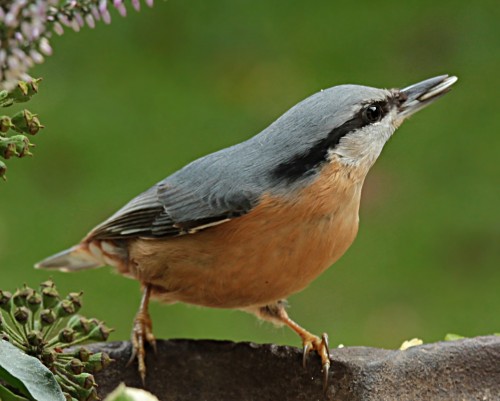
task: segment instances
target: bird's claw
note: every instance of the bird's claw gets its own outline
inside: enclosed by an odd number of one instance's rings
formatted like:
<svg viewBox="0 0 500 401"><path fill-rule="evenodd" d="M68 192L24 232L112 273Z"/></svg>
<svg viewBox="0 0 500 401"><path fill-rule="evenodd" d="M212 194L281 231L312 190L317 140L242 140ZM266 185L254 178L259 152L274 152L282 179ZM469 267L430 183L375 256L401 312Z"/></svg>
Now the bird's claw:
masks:
<svg viewBox="0 0 500 401"><path fill-rule="evenodd" d="M328 335L324 332L320 338L313 335L303 338L303 365L305 368L307 364L307 360L309 353L313 350L317 352L321 359L322 364L323 380L323 389L326 390L328 382L328 378L330 365L329 350Z"/></svg>
<svg viewBox="0 0 500 401"><path fill-rule="evenodd" d="M138 371L144 386L145 383L146 373L146 367L145 358L146 354L145 347L145 342L151 345L156 354L156 340L152 331L152 323L149 314L138 312L134 321L131 339L133 349L128 364L129 366L136 358L138 362Z"/></svg>
<svg viewBox="0 0 500 401"><path fill-rule="evenodd" d="M305 368L307 367L307 363L309 352L311 351L312 347L312 343L309 341L304 341L303 348L303 361L302 359L303 367Z"/></svg>

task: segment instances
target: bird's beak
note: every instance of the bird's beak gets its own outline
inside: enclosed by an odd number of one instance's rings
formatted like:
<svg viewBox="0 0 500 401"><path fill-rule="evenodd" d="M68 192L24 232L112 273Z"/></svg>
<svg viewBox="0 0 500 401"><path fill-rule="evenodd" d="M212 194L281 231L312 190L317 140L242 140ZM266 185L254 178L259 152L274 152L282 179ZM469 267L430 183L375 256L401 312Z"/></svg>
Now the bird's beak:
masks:
<svg viewBox="0 0 500 401"><path fill-rule="evenodd" d="M451 90L451 86L459 79L455 76L442 75L412 85L402 89L400 91L404 100L399 106L398 119L402 121L433 102Z"/></svg>

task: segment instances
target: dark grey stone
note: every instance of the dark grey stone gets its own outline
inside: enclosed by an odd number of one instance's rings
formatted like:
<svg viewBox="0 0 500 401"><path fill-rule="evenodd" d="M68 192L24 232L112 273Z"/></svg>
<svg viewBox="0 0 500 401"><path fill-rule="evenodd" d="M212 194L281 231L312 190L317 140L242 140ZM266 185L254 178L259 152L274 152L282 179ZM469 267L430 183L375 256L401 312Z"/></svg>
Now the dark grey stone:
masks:
<svg viewBox="0 0 500 401"><path fill-rule="evenodd" d="M365 347L349 347L331 350L332 365L327 391L323 393L320 360L315 354L310 354L308 367L303 369L301 350L293 347L276 345L202 340L158 340L156 356L149 348L147 358L148 372L145 387L162 401L212 401L321 400L350 401L401 400L460 400L500 400L500 336L487 336L448 342L441 342L413 347L405 351L380 349ZM107 351L116 362L96 376L101 397L105 396L121 382L134 387L142 387L135 363L127 367L131 349L130 342L100 343L89 348Z"/></svg>

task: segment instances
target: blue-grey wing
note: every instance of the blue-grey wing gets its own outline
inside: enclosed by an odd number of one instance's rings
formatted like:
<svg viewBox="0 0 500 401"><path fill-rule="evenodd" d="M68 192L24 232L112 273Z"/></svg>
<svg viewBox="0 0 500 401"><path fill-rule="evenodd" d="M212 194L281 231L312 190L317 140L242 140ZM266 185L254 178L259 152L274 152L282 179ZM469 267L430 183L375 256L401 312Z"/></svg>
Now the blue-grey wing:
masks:
<svg viewBox="0 0 500 401"><path fill-rule="evenodd" d="M121 239L137 237L161 238L171 236L176 236L194 232L226 222L249 212L258 203L258 196L254 193L222 183L218 180L191 183L176 181L172 182L168 180L161 182L135 198L107 220L92 230L87 239Z"/></svg>

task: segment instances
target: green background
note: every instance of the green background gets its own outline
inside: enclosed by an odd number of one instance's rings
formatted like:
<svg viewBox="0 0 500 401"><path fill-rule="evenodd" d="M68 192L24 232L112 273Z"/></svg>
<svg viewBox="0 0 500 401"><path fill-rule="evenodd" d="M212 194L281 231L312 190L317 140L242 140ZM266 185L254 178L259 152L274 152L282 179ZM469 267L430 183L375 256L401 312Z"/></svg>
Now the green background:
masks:
<svg viewBox="0 0 500 401"><path fill-rule="evenodd" d="M347 82L380 87L402 87L442 73L456 74L460 79L451 93L403 125L389 143L367 179L362 197L360 235L344 257L306 290L289 298L291 316L314 333L329 332L332 344L396 347L404 340L417 336L428 342L442 339L449 331L471 336L500 332L500 93L500 9L497 2L434 1L388 2L229 0L168 0L121 18L114 12L112 25L66 33L51 40L55 54L31 72L44 78L40 93L29 106L47 127L36 139L35 158L9 161L9 182L0 184L0 288L11 290L25 282L33 286L52 275L62 292L84 289L84 315L103 319L117 331L110 339L127 339L140 297L138 283L113 274L109 268L72 274L33 270L32 263L74 244L94 226L140 192L197 157L241 141L259 132L295 103L320 89ZM152 304L155 334L160 338L203 338L299 344L298 338L287 329L278 329L242 312L205 309L184 305L164 306Z"/></svg>

